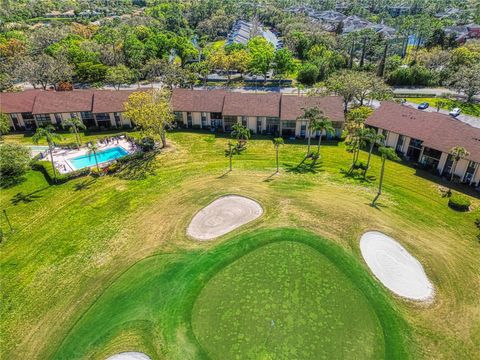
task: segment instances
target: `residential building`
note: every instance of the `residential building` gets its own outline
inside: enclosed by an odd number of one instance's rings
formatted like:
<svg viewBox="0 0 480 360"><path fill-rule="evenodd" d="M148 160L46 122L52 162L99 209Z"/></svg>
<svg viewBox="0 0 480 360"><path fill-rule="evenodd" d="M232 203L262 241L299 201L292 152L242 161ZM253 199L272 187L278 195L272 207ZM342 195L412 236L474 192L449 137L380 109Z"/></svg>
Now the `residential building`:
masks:
<svg viewBox="0 0 480 360"><path fill-rule="evenodd" d="M283 42L278 38L277 34L270 30L265 28L258 22L249 22L242 20L238 20L233 26L231 31L227 37L227 44L237 43L241 44L246 45L250 39L256 36L262 36L269 42L273 45L276 50L283 48Z"/></svg>
<svg viewBox="0 0 480 360"><path fill-rule="evenodd" d="M433 112L422 111L392 102L382 102L380 107L367 119L366 125L376 129L385 136L385 145L394 148L403 157L408 160L419 164L426 169L430 169L439 175L450 178L452 171L457 179L469 185L479 185L480 177L479 165L480 161L480 128L475 127L444 114ZM459 161L457 165L453 168L454 161L450 151L454 146L462 146L470 153L468 157Z"/></svg>
<svg viewBox="0 0 480 360"><path fill-rule="evenodd" d="M219 129L223 131L230 131L234 123L241 123L247 127L255 134L266 134L287 136L306 137L306 123L298 119L306 107L318 106L332 121L336 129L336 134L339 138L343 126L344 118L342 101L340 97L330 96L326 97L286 95L277 93L255 93L233 92L222 90L206 90L174 89L172 96L172 106L178 124L183 127L192 128L208 128Z"/></svg>
<svg viewBox="0 0 480 360"><path fill-rule="evenodd" d="M75 117L81 119L88 128L96 127L103 128L131 126L130 121L122 117L123 105L132 91L88 90L78 90L61 92L40 90L27 90L22 92L6 93L0 93L0 111L10 115L12 129L19 131L33 131L39 126L51 124L61 127L65 120Z"/></svg>

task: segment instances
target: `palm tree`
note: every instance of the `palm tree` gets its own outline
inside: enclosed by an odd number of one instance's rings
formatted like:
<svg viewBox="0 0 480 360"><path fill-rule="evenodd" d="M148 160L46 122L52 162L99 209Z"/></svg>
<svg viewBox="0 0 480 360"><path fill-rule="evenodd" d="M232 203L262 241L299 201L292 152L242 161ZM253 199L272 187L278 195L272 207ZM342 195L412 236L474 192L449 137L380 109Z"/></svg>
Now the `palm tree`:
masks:
<svg viewBox="0 0 480 360"><path fill-rule="evenodd" d="M69 128L71 132L74 132L76 139L77 144L80 148L81 143L80 138L78 131L80 129L85 131L86 127L82 121L76 117L71 118L64 121L63 126Z"/></svg>
<svg viewBox="0 0 480 360"><path fill-rule="evenodd" d="M319 136L317 148L317 158L320 154L320 149L322 137L323 132L325 131L326 135L332 134L336 133L331 122L328 117L321 115L320 114L320 118L312 123L312 129L313 131L317 131L319 132Z"/></svg>
<svg viewBox="0 0 480 360"><path fill-rule="evenodd" d="M233 149L233 145L229 140L228 145L228 151L227 149L226 154L229 158L229 170L231 173L232 169L232 161Z"/></svg>
<svg viewBox="0 0 480 360"><path fill-rule="evenodd" d="M48 125L44 127L38 127L35 133L32 138L32 140L36 145L42 139L46 140L48 144L51 161L52 167L53 168L54 182L56 182L57 178L55 166L54 164L53 153L54 140L56 139L61 140L61 136L55 132L55 128L51 125Z"/></svg>
<svg viewBox="0 0 480 360"><path fill-rule="evenodd" d="M93 154L96 164L97 169L100 173L100 171L99 165L97 157L97 153L99 149L97 145L93 143L88 146L87 153L89 156L89 157Z"/></svg>
<svg viewBox="0 0 480 360"><path fill-rule="evenodd" d="M303 108L303 114L298 117L297 119L303 121L307 121L306 131L307 130L305 137L306 135L308 143L307 149L307 153L306 157L310 157L311 141L312 125L315 121L319 121L323 115L323 112L317 107L313 107L309 108Z"/></svg>
<svg viewBox="0 0 480 360"><path fill-rule="evenodd" d="M366 141L370 144L368 156L367 163L364 170L364 178L365 180L366 176L368 170L370 166L371 156L375 145L379 145L383 143L384 139L384 137L382 134L378 134L376 130L374 129L366 129L364 133L364 137Z"/></svg>
<svg viewBox="0 0 480 360"><path fill-rule="evenodd" d="M469 156L470 154L464 147L458 146L454 146L450 151L454 161L453 161L450 181L452 181L453 180L457 164L462 159Z"/></svg>
<svg viewBox="0 0 480 360"><path fill-rule="evenodd" d="M239 123L235 123L232 127L232 131L231 135L237 139L239 148L240 147L242 147L250 137L251 136L250 131L251 130Z"/></svg>
<svg viewBox="0 0 480 360"><path fill-rule="evenodd" d="M273 139L273 143L276 153L276 173L280 172L279 171L279 147L284 144L284 141L282 137L278 137Z"/></svg>
<svg viewBox="0 0 480 360"><path fill-rule="evenodd" d="M383 181L384 177L385 163L387 159L392 160L399 160L399 158L396 153L394 149L389 147L383 147L383 146L378 149L381 155L381 157L382 163L378 190L377 194L373 200L372 205L373 207L380 196L382 192Z"/></svg>

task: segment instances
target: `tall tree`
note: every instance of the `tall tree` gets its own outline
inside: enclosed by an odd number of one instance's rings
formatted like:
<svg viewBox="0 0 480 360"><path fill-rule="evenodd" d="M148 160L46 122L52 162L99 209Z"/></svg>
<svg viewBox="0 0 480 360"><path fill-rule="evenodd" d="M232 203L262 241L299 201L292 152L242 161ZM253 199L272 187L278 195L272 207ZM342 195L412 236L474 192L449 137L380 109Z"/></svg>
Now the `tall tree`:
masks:
<svg viewBox="0 0 480 360"><path fill-rule="evenodd" d="M381 134L377 134L379 133L374 129L370 128L369 129L365 129L365 131L363 135L366 141L369 145L369 149L368 154L367 163L364 169L364 173L363 176L365 180L367 173L367 172L370 166L371 158L372 153L375 145L379 145L383 144L384 138L385 137Z"/></svg>
<svg viewBox="0 0 480 360"><path fill-rule="evenodd" d="M306 132L305 136L307 137L307 151L306 158L311 155L311 138L313 131L312 125L320 120L323 116L323 112L316 106L303 109L303 113L296 119L302 121L306 121Z"/></svg>
<svg viewBox="0 0 480 360"><path fill-rule="evenodd" d="M51 125L47 125L46 127L38 127L35 133L32 137L32 141L36 144L38 144L40 140L45 139L49 147L49 151L54 178L54 182L56 182L57 176L53 155L54 140L56 139L60 140L61 136L55 132L55 128Z"/></svg>
<svg viewBox="0 0 480 360"><path fill-rule="evenodd" d="M331 120L326 116L321 113L318 119L313 122L312 127L313 131L315 131L319 133L319 137L317 147L317 152L316 154L318 158L320 155L321 139L322 141L323 132L325 132L326 136L330 135L335 133Z"/></svg>
<svg viewBox="0 0 480 360"><path fill-rule="evenodd" d="M106 75L106 82L112 85L115 89L120 90L121 85L126 84L131 82L134 76L132 71L125 65L122 64L108 68Z"/></svg>
<svg viewBox="0 0 480 360"><path fill-rule="evenodd" d="M280 85L283 78L288 75L292 73L295 69L295 62L292 53L287 49L281 49L277 51L276 50L273 62L273 66L274 76L280 80Z"/></svg>
<svg viewBox="0 0 480 360"><path fill-rule="evenodd" d="M454 177L456 168L457 166L459 161L469 156L471 154L464 147L460 146L455 146L450 150L450 154L451 154L453 158L453 162L452 167L450 180L452 181Z"/></svg>
<svg viewBox="0 0 480 360"><path fill-rule="evenodd" d="M77 146L81 146L81 142L79 134L79 130L84 130L87 128L86 127L82 121L82 120L76 117L71 118L64 121L63 125L65 128L69 128L71 132L73 132L75 135Z"/></svg>
<svg viewBox="0 0 480 360"><path fill-rule="evenodd" d="M379 152L381 156L381 160L382 162L380 175L379 186L377 194L373 200L372 202L372 206L374 206L382 193L383 182L384 178L385 164L387 159L389 160L393 160L398 161L399 159L393 148L387 147L379 147Z"/></svg>
<svg viewBox="0 0 480 360"><path fill-rule="evenodd" d="M460 93L465 93L468 102L473 102L474 97L480 93L480 63L475 64L477 65L471 66L463 66L458 69L453 75L450 80L450 84L454 89Z"/></svg>
<svg viewBox="0 0 480 360"><path fill-rule="evenodd" d="M255 74L261 75L264 77L264 81L266 81L268 71L270 70L275 56L275 50L272 44L270 43L264 38L260 36L256 36L248 42L247 46L251 56L250 67L251 72Z"/></svg>
<svg viewBox="0 0 480 360"><path fill-rule="evenodd" d="M132 93L125 104L125 116L135 123L147 135L155 139L160 138L163 147L167 147L166 134L166 130L172 126L174 119L170 103L171 92L167 90L152 89L147 91L141 91Z"/></svg>
<svg viewBox="0 0 480 360"><path fill-rule="evenodd" d="M284 141L282 137L277 137L277 138L272 139L275 150L276 156L276 173L280 172L279 171L279 147L284 144Z"/></svg>
<svg viewBox="0 0 480 360"><path fill-rule="evenodd" d="M100 172L99 164L98 162L97 153L99 149L97 145L95 143L91 143L87 148L87 153L89 157L93 155L94 156L95 164L96 162L97 171Z"/></svg>

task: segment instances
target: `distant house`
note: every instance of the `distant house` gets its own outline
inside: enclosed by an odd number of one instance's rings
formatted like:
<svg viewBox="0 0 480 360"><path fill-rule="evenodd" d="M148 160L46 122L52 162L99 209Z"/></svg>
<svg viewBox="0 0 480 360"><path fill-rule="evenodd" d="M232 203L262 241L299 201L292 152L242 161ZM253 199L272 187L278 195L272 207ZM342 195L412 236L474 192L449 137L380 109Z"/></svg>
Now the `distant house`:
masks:
<svg viewBox="0 0 480 360"><path fill-rule="evenodd" d="M227 45L235 43L246 45L250 39L256 36L262 36L269 42L273 45L276 50L283 48L283 43L278 37L275 33L268 29L264 29L262 25L257 22L253 23L242 20L238 20L233 26L230 32L227 37Z"/></svg>
<svg viewBox="0 0 480 360"><path fill-rule="evenodd" d="M464 43L470 39L480 39L480 25L474 24L468 24L470 25L453 26L445 27L444 30L446 36L454 37L456 41L460 43Z"/></svg>
<svg viewBox="0 0 480 360"><path fill-rule="evenodd" d="M436 13L434 16L437 18L442 19L457 19L462 15L463 11L457 8L449 8L445 10L446 11Z"/></svg>
<svg viewBox="0 0 480 360"><path fill-rule="evenodd" d="M397 16L407 15L411 13L412 11L412 7L408 5L400 4L402 5L390 6L388 9L389 14L393 17L399 17Z"/></svg>

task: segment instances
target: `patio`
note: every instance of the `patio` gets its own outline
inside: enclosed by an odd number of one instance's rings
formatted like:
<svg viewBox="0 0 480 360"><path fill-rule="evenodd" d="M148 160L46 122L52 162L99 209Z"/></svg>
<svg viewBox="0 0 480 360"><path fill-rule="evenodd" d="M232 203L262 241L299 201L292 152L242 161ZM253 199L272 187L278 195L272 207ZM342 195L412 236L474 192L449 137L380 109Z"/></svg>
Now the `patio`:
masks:
<svg viewBox="0 0 480 360"><path fill-rule="evenodd" d="M88 155L88 149L85 145L78 149L70 149L54 148L53 155L53 159L56 170L61 174L63 174L79 170L72 164L71 160L78 157ZM96 144L98 148L97 154L100 152L117 147L121 147L129 154L135 151L135 145L124 137L122 136L117 139L112 138L108 143L97 142ZM41 160L46 161L50 161L50 154L46 151L42 152L42 156ZM116 160L109 160L111 161L99 162L99 166L103 167ZM91 154L92 158L95 155Z"/></svg>

